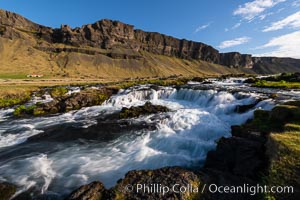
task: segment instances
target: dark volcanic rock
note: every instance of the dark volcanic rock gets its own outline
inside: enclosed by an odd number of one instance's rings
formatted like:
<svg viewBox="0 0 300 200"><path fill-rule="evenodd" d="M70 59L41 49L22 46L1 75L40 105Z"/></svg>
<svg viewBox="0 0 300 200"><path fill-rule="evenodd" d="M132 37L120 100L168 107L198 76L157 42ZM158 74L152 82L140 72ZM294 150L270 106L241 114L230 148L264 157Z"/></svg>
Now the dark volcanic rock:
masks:
<svg viewBox="0 0 300 200"><path fill-rule="evenodd" d="M104 88L100 89L88 89L84 90L79 93L75 93L71 95L54 97L52 101L41 105L37 105L37 108L34 109L33 114L34 115L41 115L48 114L61 113L66 112L72 110L77 110L83 107L86 107L98 105L102 104L105 100L109 99L111 95L116 93L117 92L113 89Z"/></svg>
<svg viewBox="0 0 300 200"><path fill-rule="evenodd" d="M224 172L227 172L232 174L238 176L253 178L257 178L257 171L261 170L265 165L265 159L264 144L263 142L251 140L247 138L233 137L229 138L222 138L218 143L216 151L212 151L208 153L207 158L205 165L205 168L220 170Z"/></svg>
<svg viewBox="0 0 300 200"><path fill-rule="evenodd" d="M69 197L66 198L66 200L106 200L105 194L106 190L104 186L101 182L92 182L92 183L82 186L71 193Z"/></svg>
<svg viewBox="0 0 300 200"><path fill-rule="evenodd" d="M109 190L105 189L102 183L98 182L94 182L90 184L82 186L74 191L66 200L116 200L120 199L129 200L139 200L143 199L147 200L168 199L173 200L198 199L200 193L199 188L200 184L200 180L197 175L190 171L177 167L166 167L161 169L151 170L137 170L131 171L126 174L124 178L118 181L117 185ZM165 191L165 193L162 192L162 187L166 187L171 188L169 192ZM141 190L137 188L141 187L137 184L144 184L145 188L145 191ZM180 187L186 188L186 192L177 192L177 190L180 190ZM149 188L149 192L146 191L147 187ZM174 184L176 186L173 188ZM176 191L171 191L173 189Z"/></svg>
<svg viewBox="0 0 300 200"><path fill-rule="evenodd" d="M120 180L117 185L114 189L116 196L121 197L121 199L128 199L135 200L146 199L150 200L163 199L181 199L179 200L188 199L195 199L199 193L198 187L200 186L200 180L197 175L190 171L177 167L168 167L155 170L137 170L128 172L125 176L125 178ZM165 186L169 187L171 191L174 184L178 184L178 187L174 189L176 190L182 187L190 187L190 190L184 193L177 193L173 191L168 192L163 195L163 192L145 192L137 190L138 184L143 184L153 188L158 186L153 184L161 184L162 187Z"/></svg>
<svg viewBox="0 0 300 200"><path fill-rule="evenodd" d="M158 105L152 105L150 102L146 102L145 105L136 107L132 107L128 108L124 107L119 114L119 118L121 119L128 118L133 118L138 117L141 115L153 114L162 112L166 112L170 111L167 107Z"/></svg>
<svg viewBox="0 0 300 200"><path fill-rule="evenodd" d="M247 68L252 68L253 66L252 56L247 54L241 54L237 52L232 52L230 53L221 53L220 56L220 64L234 68L242 67Z"/></svg>
<svg viewBox="0 0 300 200"><path fill-rule="evenodd" d="M235 109L235 112L239 113L243 113L246 112L251 109L255 107L261 100L256 100L254 103L246 105L237 105Z"/></svg>
<svg viewBox="0 0 300 200"><path fill-rule="evenodd" d="M151 124L143 122L134 123L127 121L120 122L114 119L105 121L99 118L96 125L93 125L87 128L80 127L72 125L60 125L52 127L47 129L42 133L33 136L28 139L28 142L54 141L59 142L63 142L82 139L89 140L98 140L103 142L107 142L117 138L124 134L129 133L133 134L137 131L146 130L155 130L156 128L155 124Z"/></svg>
<svg viewBox="0 0 300 200"><path fill-rule="evenodd" d="M0 200L9 200L16 192L16 186L9 183L0 183Z"/></svg>

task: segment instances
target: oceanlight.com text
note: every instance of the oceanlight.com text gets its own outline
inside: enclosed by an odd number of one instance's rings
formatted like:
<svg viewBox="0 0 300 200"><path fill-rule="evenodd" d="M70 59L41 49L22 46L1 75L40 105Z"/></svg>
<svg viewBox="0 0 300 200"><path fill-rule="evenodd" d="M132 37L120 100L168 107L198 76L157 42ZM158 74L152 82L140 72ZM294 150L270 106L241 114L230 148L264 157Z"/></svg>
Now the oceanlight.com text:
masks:
<svg viewBox="0 0 300 200"><path fill-rule="evenodd" d="M170 193L202 193L206 192L210 193L231 194L246 194L253 195L266 193L264 194L278 194L283 193L290 194L294 193L294 188L291 186L272 186L262 185L256 184L258 185L253 185L245 184L237 186L228 186L213 184L204 184L199 187L191 184L183 185L179 184L165 185L157 183L153 184L144 184L126 185L124 189L126 193L127 192L140 193L150 194L159 193L163 195Z"/></svg>

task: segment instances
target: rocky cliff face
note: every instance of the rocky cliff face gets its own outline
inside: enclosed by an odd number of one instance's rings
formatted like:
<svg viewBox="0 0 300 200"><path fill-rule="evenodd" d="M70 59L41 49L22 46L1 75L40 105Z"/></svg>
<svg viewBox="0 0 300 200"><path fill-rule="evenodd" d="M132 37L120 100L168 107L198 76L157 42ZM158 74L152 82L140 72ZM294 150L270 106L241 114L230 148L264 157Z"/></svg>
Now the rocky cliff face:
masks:
<svg viewBox="0 0 300 200"><path fill-rule="evenodd" d="M253 66L252 56L248 54L241 54L237 52L232 52L230 53L221 53L220 56L220 64L231 67L238 68L236 67L252 68Z"/></svg>
<svg viewBox="0 0 300 200"><path fill-rule="evenodd" d="M134 26L115 21L104 19L93 24L85 25L80 28L71 29L68 25L62 25L60 29L54 29L51 35L51 42L67 44L78 47L83 47L87 46L105 49L121 48L126 49L131 49L135 51L147 51L151 53L187 59L198 59L215 63L219 63L220 61L219 52L212 47L202 43L178 39L158 33L150 32L145 32L141 30L134 30ZM41 37L48 38L47 34Z"/></svg>
<svg viewBox="0 0 300 200"><path fill-rule="evenodd" d="M147 52L155 54L175 57L188 60L200 60L222 65L232 68L246 69L251 69L255 72L260 73L272 73L282 71L298 71L300 65L300 61L295 59L267 58L254 58L250 55L237 53L239 52L222 53L210 46L200 42L188 41L184 39L179 39L159 33L151 32L147 32L140 30L135 30L134 26L115 21L105 19L92 24L85 25L80 28L72 28L67 25L63 25L59 28L55 29L36 24L19 15L6 11L0 9L0 36L11 39L24 37L22 32L29 33L38 40L36 48L40 50L52 50L56 52L60 52L64 49L50 48L52 44L61 44L70 46L76 49L80 52L91 52L91 50L82 50L82 48L95 48L104 50L108 50L118 53L104 54L112 57L123 58L138 58L141 52ZM71 49L72 53L77 50ZM97 55L97 52L92 53ZM128 56L129 54L134 56Z"/></svg>

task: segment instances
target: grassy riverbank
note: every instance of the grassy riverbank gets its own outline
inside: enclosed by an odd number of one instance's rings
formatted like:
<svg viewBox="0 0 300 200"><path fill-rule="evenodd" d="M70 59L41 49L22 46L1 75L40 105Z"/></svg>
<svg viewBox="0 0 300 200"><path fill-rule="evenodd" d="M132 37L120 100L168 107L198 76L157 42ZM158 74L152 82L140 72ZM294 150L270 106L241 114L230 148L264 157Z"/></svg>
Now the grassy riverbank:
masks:
<svg viewBox="0 0 300 200"><path fill-rule="evenodd" d="M282 81L277 82L262 80L260 80L256 82L252 85L255 87L269 88L273 88L290 89L300 89L300 82L287 82L282 80Z"/></svg>
<svg viewBox="0 0 300 200"><path fill-rule="evenodd" d="M276 76L272 76L260 79L256 79L252 80L254 81L253 85L254 87L269 88L291 89L300 89L300 73L283 73L281 74Z"/></svg>
<svg viewBox="0 0 300 200"><path fill-rule="evenodd" d="M164 86L171 85L181 85L186 83L193 78L190 77L174 76L173 77L144 79L140 78L136 79L120 80L104 80L88 79L84 80L70 79L60 79L54 80L46 79L42 80L38 79L25 80L27 79L4 81L0 81L0 108L8 107L16 105L21 104L29 100L32 92L40 90L41 88L50 87L56 87L48 91L52 97L60 96L67 92L66 86L76 86L93 85L97 85L101 84L109 88L123 89L137 85L144 84L151 84Z"/></svg>
<svg viewBox="0 0 300 200"><path fill-rule="evenodd" d="M250 129L255 129L261 132L269 135L266 145L266 153L269 160L269 166L267 171L262 180L264 184L271 186L293 186L294 190L294 194L299 192L300 184L300 156L300 101L294 101L292 102L288 102L282 105L277 106L271 111L263 111L259 110L255 112L254 120L249 124L244 127ZM289 199L291 194L284 193L265 194L268 199Z"/></svg>
<svg viewBox="0 0 300 200"><path fill-rule="evenodd" d="M20 104L29 100L32 92L38 90L38 86L34 86L14 85L1 85L0 88L0 108L7 107L15 105Z"/></svg>

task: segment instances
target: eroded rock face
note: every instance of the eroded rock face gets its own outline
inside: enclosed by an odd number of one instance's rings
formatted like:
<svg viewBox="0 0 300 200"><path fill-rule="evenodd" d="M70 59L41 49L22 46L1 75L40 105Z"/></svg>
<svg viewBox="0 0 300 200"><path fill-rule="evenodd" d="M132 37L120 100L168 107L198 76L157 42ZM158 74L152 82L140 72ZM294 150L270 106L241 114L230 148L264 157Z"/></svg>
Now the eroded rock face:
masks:
<svg viewBox="0 0 300 200"><path fill-rule="evenodd" d="M253 66L252 56L248 54L241 54L237 52L232 52L230 53L221 53L220 56L220 64L234 68L242 67L247 68L252 68Z"/></svg>
<svg viewBox="0 0 300 200"><path fill-rule="evenodd" d="M105 19L97 22L93 24L85 25L80 28L71 29L68 25L62 25L60 29L54 29L52 36L52 42L57 43L63 43L79 47L88 46L106 49L120 48L127 49L131 49L135 51L141 51L139 50L147 51L152 53L188 59L199 59L215 63L219 63L219 54L217 50L212 47L202 43L178 39L158 33L150 32L145 32L141 30L134 30L134 26L122 23L118 21L113 21Z"/></svg>
<svg viewBox="0 0 300 200"><path fill-rule="evenodd" d="M50 52L78 52L91 55L102 54L113 58L122 59L142 59L141 51L145 51L160 55L171 56L184 59L190 59L201 60L234 68L241 68L248 72L248 68L257 73L264 73L293 72L299 71L299 65L300 61L296 59L284 58L275 58L271 57L261 58L253 57L247 54L241 54L237 52L221 53L216 49L204 43L180 39L154 32L147 32L140 30L134 29L134 26L106 19L98 21L92 24L84 25L82 27L72 28L67 25L63 25L59 28L55 29L36 24L17 14L2 10L0 10L0 36L11 39L18 38L22 38L27 41L29 40L22 33L27 33L32 36L32 40L37 39L34 47L39 50ZM72 48L59 48L50 46L55 43L63 44L72 46ZM96 51L88 47L103 49L109 52Z"/></svg>

